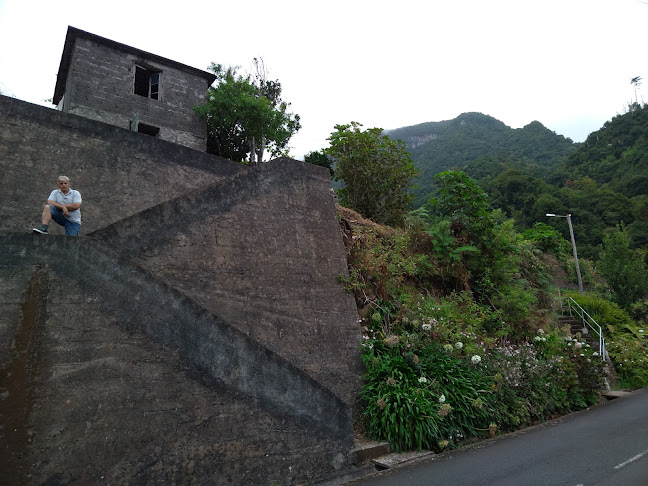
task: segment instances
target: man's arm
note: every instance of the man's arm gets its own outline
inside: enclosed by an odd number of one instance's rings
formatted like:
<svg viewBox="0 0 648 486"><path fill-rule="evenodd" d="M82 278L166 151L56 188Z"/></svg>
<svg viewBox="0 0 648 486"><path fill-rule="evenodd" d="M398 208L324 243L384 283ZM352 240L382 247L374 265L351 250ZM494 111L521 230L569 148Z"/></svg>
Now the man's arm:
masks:
<svg viewBox="0 0 648 486"><path fill-rule="evenodd" d="M58 203L52 199L48 199L47 204L55 207L62 211L63 214L65 215L69 214L69 210L70 211L76 210L80 208L81 203L77 202L66 205Z"/></svg>

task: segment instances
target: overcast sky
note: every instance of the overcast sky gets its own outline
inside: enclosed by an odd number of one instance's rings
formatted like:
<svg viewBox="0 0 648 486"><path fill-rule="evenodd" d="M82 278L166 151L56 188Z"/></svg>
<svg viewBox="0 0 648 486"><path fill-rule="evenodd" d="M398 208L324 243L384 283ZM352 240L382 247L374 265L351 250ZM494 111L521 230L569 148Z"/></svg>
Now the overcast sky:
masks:
<svg viewBox="0 0 648 486"><path fill-rule="evenodd" d="M299 1L219 0L148 1L0 0L0 91L28 102L43 104L52 97L68 25L205 70L213 62L250 69L253 57L263 57L271 78L282 82L284 100L291 102L293 111L301 116L303 128L291 141L291 154L297 158L326 146L334 125L358 121L368 127L391 129L432 121L449 120L464 112L475 111L493 116L516 129L536 119L555 132L579 141L624 109L635 96L631 78L642 75L648 84L647 2L639 0L353 0Z"/></svg>

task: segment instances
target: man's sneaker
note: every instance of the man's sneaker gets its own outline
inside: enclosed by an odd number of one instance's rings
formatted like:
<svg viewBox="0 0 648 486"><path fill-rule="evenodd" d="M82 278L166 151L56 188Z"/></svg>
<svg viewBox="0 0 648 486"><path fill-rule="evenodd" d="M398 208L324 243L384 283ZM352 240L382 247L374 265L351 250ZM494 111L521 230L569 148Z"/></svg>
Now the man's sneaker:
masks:
<svg viewBox="0 0 648 486"><path fill-rule="evenodd" d="M47 235L48 233L48 231L46 230L35 228L34 227L32 231L35 233L43 234Z"/></svg>

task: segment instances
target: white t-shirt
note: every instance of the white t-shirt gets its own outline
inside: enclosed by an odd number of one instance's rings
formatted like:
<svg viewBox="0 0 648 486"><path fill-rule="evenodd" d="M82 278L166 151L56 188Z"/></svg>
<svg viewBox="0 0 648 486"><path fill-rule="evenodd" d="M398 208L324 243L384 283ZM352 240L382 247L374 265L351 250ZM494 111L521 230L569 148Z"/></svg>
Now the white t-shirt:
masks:
<svg viewBox="0 0 648 486"><path fill-rule="evenodd" d="M60 204L66 205L76 203L81 203L82 199L80 194L78 191L70 189L67 194L63 194L60 189L56 189L52 191L48 199ZM81 224L81 215L80 208L76 210L69 210L69 215L64 217L70 221Z"/></svg>

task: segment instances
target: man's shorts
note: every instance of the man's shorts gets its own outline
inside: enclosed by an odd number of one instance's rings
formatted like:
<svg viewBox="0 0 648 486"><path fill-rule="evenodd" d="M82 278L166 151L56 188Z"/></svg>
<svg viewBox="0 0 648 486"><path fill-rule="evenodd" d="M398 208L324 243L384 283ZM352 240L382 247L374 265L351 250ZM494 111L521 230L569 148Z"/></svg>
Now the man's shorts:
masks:
<svg viewBox="0 0 648 486"><path fill-rule="evenodd" d="M75 222L70 221L66 219L60 210L54 206L50 204L52 219L58 224L65 227L65 234L71 236L80 236L80 224Z"/></svg>

